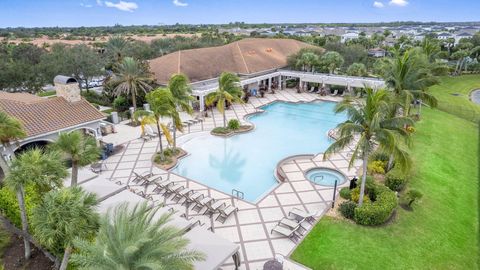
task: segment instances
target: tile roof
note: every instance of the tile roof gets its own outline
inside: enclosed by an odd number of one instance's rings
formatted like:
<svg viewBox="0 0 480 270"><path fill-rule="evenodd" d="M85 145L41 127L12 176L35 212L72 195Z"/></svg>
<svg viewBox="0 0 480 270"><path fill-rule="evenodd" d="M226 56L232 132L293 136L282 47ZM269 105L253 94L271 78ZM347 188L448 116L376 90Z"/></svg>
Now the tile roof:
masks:
<svg viewBox="0 0 480 270"><path fill-rule="evenodd" d="M284 39L248 38L222 46L178 51L149 61L151 71L155 74L155 77L158 83L166 84L172 75L178 73L183 73L187 75L192 82L200 81L218 77L223 71L244 74L249 74L284 67L287 65L287 57L297 52L302 48L314 46L292 39Z"/></svg>
<svg viewBox="0 0 480 270"><path fill-rule="evenodd" d="M0 109L23 122L28 137L34 136L67 128L89 122L104 119L105 115L99 111L88 102L82 99L81 101L70 103L61 97L43 98L31 94L23 93L9 93L0 91Z"/></svg>

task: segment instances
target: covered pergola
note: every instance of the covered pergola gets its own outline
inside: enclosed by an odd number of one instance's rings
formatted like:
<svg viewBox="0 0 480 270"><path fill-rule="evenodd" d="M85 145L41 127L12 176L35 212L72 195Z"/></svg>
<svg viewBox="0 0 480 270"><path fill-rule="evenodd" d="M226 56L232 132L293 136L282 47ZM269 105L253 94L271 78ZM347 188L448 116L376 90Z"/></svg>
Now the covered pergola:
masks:
<svg viewBox="0 0 480 270"><path fill-rule="evenodd" d="M385 81L380 79L367 77L357 77L341 75L318 73L307 72L287 70L277 69L279 70L270 70L248 76L243 76L239 74L241 78L240 83L241 87L253 84L258 85L262 84L267 85L269 91L271 89L273 80L278 84L279 90L286 89L286 81L289 79L299 79L301 89L303 89L306 83L319 83L324 87L327 85L336 85L345 86L349 92L353 87L358 88L362 88L369 87L375 89L381 88L386 86ZM197 82L191 84L192 90L192 94L198 98L200 111L205 111L205 96L210 93L215 92L218 88L218 78Z"/></svg>

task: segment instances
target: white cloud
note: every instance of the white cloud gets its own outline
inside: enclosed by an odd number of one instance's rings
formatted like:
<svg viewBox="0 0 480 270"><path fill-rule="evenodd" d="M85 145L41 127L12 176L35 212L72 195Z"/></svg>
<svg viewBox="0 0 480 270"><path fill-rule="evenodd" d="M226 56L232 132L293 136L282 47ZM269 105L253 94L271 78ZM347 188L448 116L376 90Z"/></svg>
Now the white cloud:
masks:
<svg viewBox="0 0 480 270"><path fill-rule="evenodd" d="M87 8L89 8L94 7L90 4L88 4L80 3L80 6Z"/></svg>
<svg viewBox="0 0 480 270"><path fill-rule="evenodd" d="M135 2L131 2L119 1L118 3L114 3L107 1L104 2L104 3L106 7L110 7L119 9L120 10L125 11L132 12L138 8L138 6Z"/></svg>
<svg viewBox="0 0 480 270"><path fill-rule="evenodd" d="M96 0L97 5L99 6L103 6L103 1L101 0Z"/></svg>
<svg viewBox="0 0 480 270"><path fill-rule="evenodd" d="M184 7L189 5L188 4L188 3L181 2L180 0L173 0L173 4L176 6Z"/></svg>
<svg viewBox="0 0 480 270"><path fill-rule="evenodd" d="M384 4L382 2L374 1L373 6L377 8L383 8L384 6Z"/></svg>
<svg viewBox="0 0 480 270"><path fill-rule="evenodd" d="M403 7L407 5L408 5L408 1L406 0L391 0L389 3L390 5Z"/></svg>

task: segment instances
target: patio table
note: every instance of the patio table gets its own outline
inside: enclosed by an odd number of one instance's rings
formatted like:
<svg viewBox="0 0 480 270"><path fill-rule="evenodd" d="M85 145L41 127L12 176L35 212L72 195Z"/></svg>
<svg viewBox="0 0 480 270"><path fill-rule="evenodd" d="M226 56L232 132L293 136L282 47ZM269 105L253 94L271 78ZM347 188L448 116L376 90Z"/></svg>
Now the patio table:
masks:
<svg viewBox="0 0 480 270"><path fill-rule="evenodd" d="M279 261L275 260L270 260L266 262L263 267L263 270L282 270L283 268L283 266Z"/></svg>

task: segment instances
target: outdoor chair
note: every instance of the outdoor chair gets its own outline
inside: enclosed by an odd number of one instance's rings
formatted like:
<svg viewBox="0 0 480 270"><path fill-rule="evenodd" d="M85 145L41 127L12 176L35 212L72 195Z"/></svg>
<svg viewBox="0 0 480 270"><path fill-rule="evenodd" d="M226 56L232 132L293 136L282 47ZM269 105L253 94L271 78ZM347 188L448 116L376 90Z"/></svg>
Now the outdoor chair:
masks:
<svg viewBox="0 0 480 270"><path fill-rule="evenodd" d="M334 92L329 95L333 96L336 96L338 94L338 90L334 90Z"/></svg>
<svg viewBox="0 0 480 270"><path fill-rule="evenodd" d="M222 225L228 218L232 213L237 212L238 212L238 208L231 205L229 205L224 208L222 209L223 208L218 209L220 214L219 215L216 219L217 220L221 219L220 223L221 221Z"/></svg>
<svg viewBox="0 0 480 270"><path fill-rule="evenodd" d="M170 194L174 194L180 190L180 189L184 189L184 186L180 184L174 184L172 185L170 184L165 186L165 191L164 195L167 196Z"/></svg>
<svg viewBox="0 0 480 270"><path fill-rule="evenodd" d="M145 178L151 177L153 174L149 172L144 172L140 174L139 174L135 172L132 173L136 176L135 177L132 181L134 183L138 183L144 179Z"/></svg>
<svg viewBox="0 0 480 270"><path fill-rule="evenodd" d="M221 201L216 201L212 203L208 203L204 205L207 207L207 208L204 214L209 214L211 216L221 208L221 207L226 205L226 203Z"/></svg>
<svg viewBox="0 0 480 270"><path fill-rule="evenodd" d="M171 200L177 202L177 203L183 198L187 197L188 195L189 194L194 192L194 191L188 188L184 188L178 191L175 191L175 195L174 196Z"/></svg>
<svg viewBox="0 0 480 270"><path fill-rule="evenodd" d="M175 183L173 180L168 179L164 180L155 182L154 183L156 186L153 191L154 193L158 194L162 194L161 191L165 191L162 193L165 194L166 192L166 187Z"/></svg>
<svg viewBox="0 0 480 270"><path fill-rule="evenodd" d="M200 198L196 199L195 200L196 205L192 208L193 211L197 211L198 212L205 207L206 207L207 204L211 203L214 199L210 197L206 196L202 197L200 201ZM197 208L198 208L198 210L194 210Z"/></svg>
<svg viewBox="0 0 480 270"><path fill-rule="evenodd" d="M145 128L145 134L152 138L154 138L158 136L158 134L154 132L152 128L148 125L146 125Z"/></svg>
<svg viewBox="0 0 480 270"><path fill-rule="evenodd" d="M97 174L105 170L107 170L106 164L102 161L101 161L91 164L90 168L92 172L97 173Z"/></svg>
<svg viewBox="0 0 480 270"><path fill-rule="evenodd" d="M277 225L272 229L271 233L275 232L289 238L291 240L296 243L300 237L296 234L297 228L292 229L283 227L279 225Z"/></svg>
<svg viewBox="0 0 480 270"><path fill-rule="evenodd" d="M284 225L282 226L287 227L291 229L298 228L297 230L303 229L302 230L306 231L306 229L301 225L304 220L299 220L301 221L294 220L284 217L277 223L280 225Z"/></svg>
<svg viewBox="0 0 480 270"><path fill-rule="evenodd" d="M184 204L188 206L192 203L195 203L196 200L199 200L205 196L201 193L196 191L193 191L193 192L184 196L185 200L182 204L182 205Z"/></svg>
<svg viewBox="0 0 480 270"><path fill-rule="evenodd" d="M293 208L289 213L289 217L291 215L295 216L293 217L298 221L303 220L307 221L311 224L313 224L314 223L316 219L315 218L316 213L309 213L297 208Z"/></svg>

